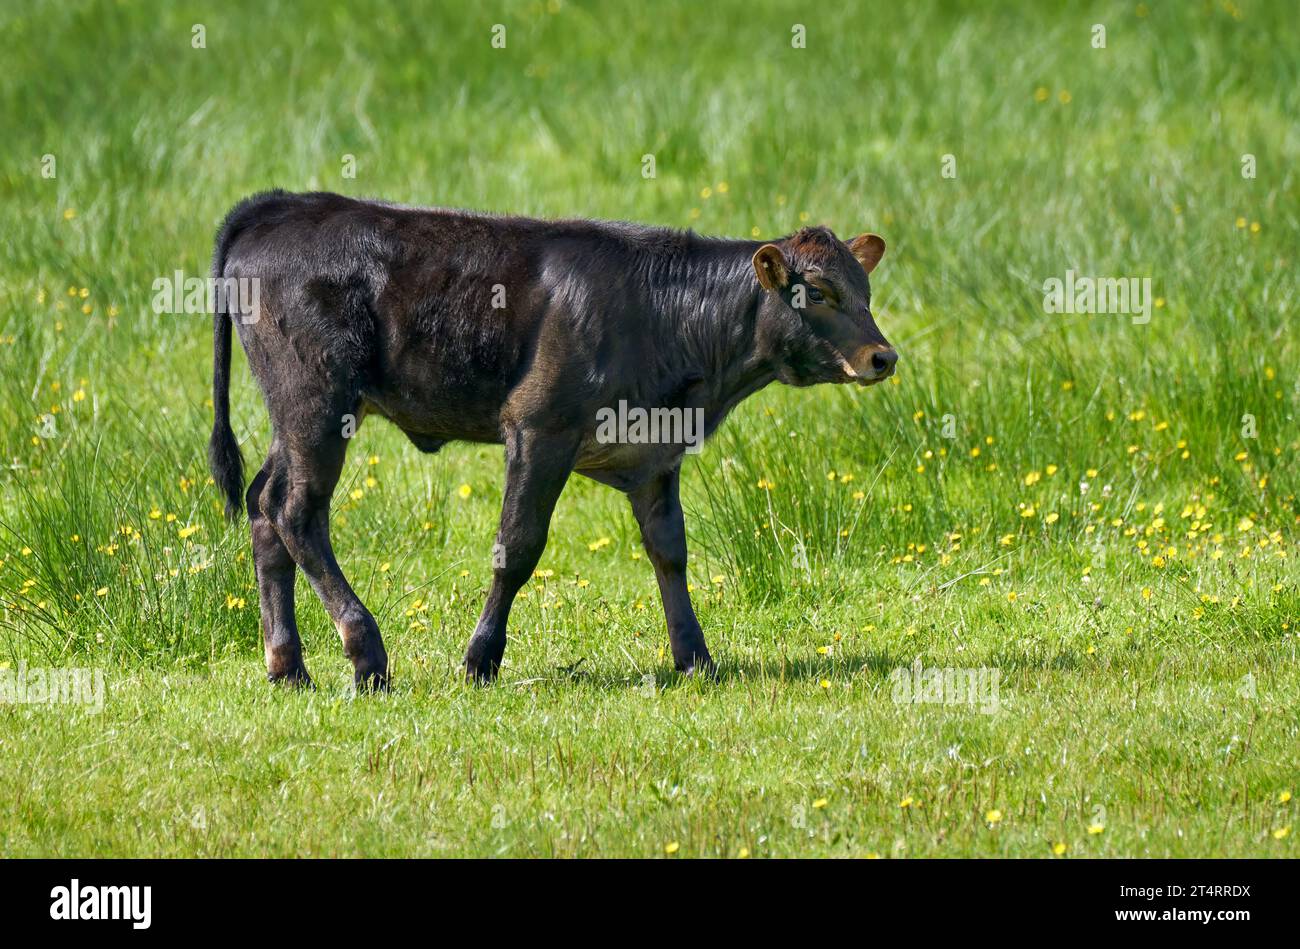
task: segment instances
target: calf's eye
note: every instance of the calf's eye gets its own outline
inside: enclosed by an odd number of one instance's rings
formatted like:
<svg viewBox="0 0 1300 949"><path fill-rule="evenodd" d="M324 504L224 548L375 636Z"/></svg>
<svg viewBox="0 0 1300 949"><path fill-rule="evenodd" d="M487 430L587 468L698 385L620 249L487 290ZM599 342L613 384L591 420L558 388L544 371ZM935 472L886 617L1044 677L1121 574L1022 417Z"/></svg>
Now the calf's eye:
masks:
<svg viewBox="0 0 1300 949"><path fill-rule="evenodd" d="M821 304L826 302L824 293L818 288L808 284L807 291L807 297L810 302L817 304Z"/></svg>

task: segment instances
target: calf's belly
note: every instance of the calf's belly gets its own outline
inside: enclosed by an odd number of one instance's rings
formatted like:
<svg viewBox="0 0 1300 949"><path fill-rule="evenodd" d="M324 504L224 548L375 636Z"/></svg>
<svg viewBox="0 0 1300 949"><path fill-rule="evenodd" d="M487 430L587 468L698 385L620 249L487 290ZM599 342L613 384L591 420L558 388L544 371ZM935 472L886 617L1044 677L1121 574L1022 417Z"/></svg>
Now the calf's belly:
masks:
<svg viewBox="0 0 1300 949"><path fill-rule="evenodd" d="M500 400L484 397L485 393L408 390L397 392L387 388L363 392L363 403L366 414L386 418L406 433L416 445L424 450L436 450L437 444L427 448L421 443L439 443L455 440L482 442L500 442Z"/></svg>

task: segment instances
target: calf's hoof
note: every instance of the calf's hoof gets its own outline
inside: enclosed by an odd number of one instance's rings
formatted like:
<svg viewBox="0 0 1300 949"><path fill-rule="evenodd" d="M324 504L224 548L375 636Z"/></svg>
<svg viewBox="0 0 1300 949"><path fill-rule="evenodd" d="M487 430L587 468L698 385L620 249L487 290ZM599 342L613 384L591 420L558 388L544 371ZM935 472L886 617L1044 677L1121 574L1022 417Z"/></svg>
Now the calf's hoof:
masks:
<svg viewBox="0 0 1300 949"><path fill-rule="evenodd" d="M390 679L388 669L388 659L386 654L381 648L376 654L354 659L354 688L357 693L385 693L390 691Z"/></svg>
<svg viewBox="0 0 1300 949"><path fill-rule="evenodd" d="M314 691L315 685L303 664L299 661L296 665L275 669L268 670L267 679L272 684L295 689Z"/></svg>
<svg viewBox="0 0 1300 949"><path fill-rule="evenodd" d="M464 661L466 679L474 684L485 685L490 684L497 678L504 651L504 641L498 643L486 637L482 638L476 637L471 639Z"/></svg>
<svg viewBox="0 0 1300 949"><path fill-rule="evenodd" d="M266 681L273 685L282 685L290 689L316 689L311 676L307 675L307 668L303 663L303 649L267 649L266 654Z"/></svg>
<svg viewBox="0 0 1300 949"><path fill-rule="evenodd" d="M354 688L357 693L387 693L391 689L389 677L386 670L369 672L354 671Z"/></svg>
<svg viewBox="0 0 1300 949"><path fill-rule="evenodd" d="M710 680L717 679L717 667L706 649L702 645L687 657L674 659L674 664L677 671L687 676L701 677Z"/></svg>
<svg viewBox="0 0 1300 949"><path fill-rule="evenodd" d="M466 662L465 669L465 678L470 683L484 686L492 684L499 675L499 667L492 664L477 666Z"/></svg>

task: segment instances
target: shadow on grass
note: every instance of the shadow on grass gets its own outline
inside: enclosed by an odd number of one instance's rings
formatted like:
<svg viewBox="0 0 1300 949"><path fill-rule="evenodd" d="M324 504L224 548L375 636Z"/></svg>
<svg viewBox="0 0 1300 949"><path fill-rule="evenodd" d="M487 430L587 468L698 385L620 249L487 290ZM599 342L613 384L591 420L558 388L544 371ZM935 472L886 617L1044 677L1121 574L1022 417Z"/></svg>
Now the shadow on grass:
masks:
<svg viewBox="0 0 1300 949"><path fill-rule="evenodd" d="M591 659L582 656L570 663L543 668L508 665L496 683L488 686L468 686L482 691L531 689L552 692L591 690L619 692L652 686L657 691L698 690L705 693L716 687L811 683L828 680L839 685L853 680L868 685L887 685L896 670L911 671L919 653L896 650L865 650L825 656L775 655L735 660L722 655L715 677L683 676L666 661L637 671L614 663L607 656ZM920 657L924 669L985 668L999 671L1005 680L1019 676L1077 672L1089 666L1080 656L1065 650L1041 654L997 652L966 657L960 666L949 657ZM447 684L463 682L463 668L449 657L446 662L399 663L393 668L392 695L411 697L444 693ZM353 696L349 670L343 662L318 657L315 665L309 661L321 695ZM314 694L266 683L260 660L227 657L233 663L238 687L278 696ZM217 683L216 670L231 667L222 662L197 669L184 669L184 675L198 675L205 681Z"/></svg>
<svg viewBox="0 0 1300 949"><path fill-rule="evenodd" d="M791 683L828 680L862 679L868 682L886 683L897 669L911 670L917 654L872 650L825 657L813 656L774 656L769 658L737 660L721 659L712 682L717 685L760 683ZM652 684L658 689L707 688L710 682L679 673L669 665L661 664L638 675L581 660L536 676L504 677L498 686L508 688L578 685L611 690L623 690ZM1028 673L1071 672L1083 667L1079 657L1067 651L1059 651L1049 655L1001 654L972 658L960 668L984 667L998 670L1005 676ZM924 668L956 668L956 664L947 659L929 660L922 658Z"/></svg>

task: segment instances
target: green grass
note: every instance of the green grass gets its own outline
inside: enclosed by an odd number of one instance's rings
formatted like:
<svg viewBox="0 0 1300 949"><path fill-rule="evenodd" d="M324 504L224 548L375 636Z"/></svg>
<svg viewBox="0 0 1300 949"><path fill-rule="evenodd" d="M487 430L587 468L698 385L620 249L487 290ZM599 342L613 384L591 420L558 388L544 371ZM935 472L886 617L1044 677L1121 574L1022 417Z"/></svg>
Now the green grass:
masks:
<svg viewBox="0 0 1300 949"><path fill-rule="evenodd" d="M6 66L0 78L0 664L102 669L108 686L104 710L0 704L0 853L7 855L997 855L1062 856L1292 856L1300 752L1296 509L1300 350L1296 343L1300 81L1294 15L1288 3L916 4L672 4L499 2L405 14L384 4L73 2L0 7ZM712 684L673 675L655 584L623 496L577 477L562 497L538 576L517 604L500 684L466 687L456 668L486 590L504 466L500 448L454 444L428 459L383 423L363 427L335 501L334 542L344 568L384 629L396 679L391 696L354 698L338 639L306 582L299 582L300 625L318 693L292 694L266 686L246 527L225 525L204 459L210 422L210 320L150 310L155 277L206 272L215 224L239 197L273 185L538 215L624 218L721 234L779 236L807 222L884 234L890 249L873 279L878 323L902 353L897 383L867 390L770 388L742 405L684 476L696 608L723 676ZM1046 315L1041 283L1067 272L1151 278L1158 303L1147 326L1122 316ZM999 708L896 702L892 673L919 660L924 667L997 671ZM260 462L270 435L257 391L237 354L233 417L248 463ZM808 49L790 48L791 24L807 26ZM507 24L507 49L490 48L492 24ZM1107 49L1090 48L1092 24L1107 25ZM190 48L192 24L206 25L207 49ZM1242 178L1242 153L1256 156L1258 177Z"/></svg>

